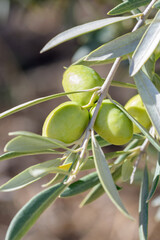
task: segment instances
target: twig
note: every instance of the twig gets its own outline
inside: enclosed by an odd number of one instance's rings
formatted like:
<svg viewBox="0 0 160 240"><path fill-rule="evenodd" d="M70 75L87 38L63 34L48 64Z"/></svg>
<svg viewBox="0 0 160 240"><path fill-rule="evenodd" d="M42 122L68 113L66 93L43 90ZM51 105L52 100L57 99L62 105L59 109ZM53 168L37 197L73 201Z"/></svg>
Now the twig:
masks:
<svg viewBox="0 0 160 240"><path fill-rule="evenodd" d="M120 64L122 58L120 57L118 57L114 62L107 77L106 78L99 92L100 97L99 98L96 106L92 117L90 122L86 130L84 139L82 145L83 150L82 151L79 157L79 159L77 163L77 165L71 176L70 176L66 182L68 185L68 182L72 181L72 180L75 176L80 168L81 164L83 161L84 157L87 147L89 139L91 134L91 129L92 131L98 112L104 98L107 96L108 92L110 86L114 76ZM152 0L150 4L147 7L142 14L141 18L140 18L135 26L132 31L132 32L137 30L144 22L150 13L152 9L152 7L157 0Z"/></svg>

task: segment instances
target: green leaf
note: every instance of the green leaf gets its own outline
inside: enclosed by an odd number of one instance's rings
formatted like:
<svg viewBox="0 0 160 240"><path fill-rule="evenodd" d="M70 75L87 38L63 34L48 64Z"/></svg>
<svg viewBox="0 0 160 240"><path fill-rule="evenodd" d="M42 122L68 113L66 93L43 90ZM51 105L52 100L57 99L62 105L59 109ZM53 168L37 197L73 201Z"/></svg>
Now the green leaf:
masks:
<svg viewBox="0 0 160 240"><path fill-rule="evenodd" d="M118 5L108 12L109 15L117 15L125 13L135 9L142 6L146 5L150 3L150 0L128 0Z"/></svg>
<svg viewBox="0 0 160 240"><path fill-rule="evenodd" d="M159 10L155 17L143 36L135 51L131 60L130 66L130 70L129 71L131 76L134 76L141 68L153 53L157 46L160 41L160 10Z"/></svg>
<svg viewBox="0 0 160 240"><path fill-rule="evenodd" d="M60 197L68 197L79 194L85 191L86 191L94 186L98 183L99 183L99 179L97 174L98 173L95 172L91 173L81 178L75 182L70 185L70 186L66 188L62 194L61 193Z"/></svg>
<svg viewBox="0 0 160 240"><path fill-rule="evenodd" d="M30 167L20 173L4 184L0 187L0 191L13 191L24 187L38 180L47 175L47 173L42 173L37 176L33 176L32 172L33 170L38 168L39 167L56 167L60 165L61 161L61 159L53 159L55 160L50 160L43 163L37 164Z"/></svg>
<svg viewBox="0 0 160 240"><path fill-rule="evenodd" d="M109 25L115 23L122 21L127 20L131 18L136 18L137 16L141 16L141 14L137 14L139 15L133 15L125 17L116 17L98 20L80 25L67 30L59 34L50 40L44 47L41 51L41 53L46 51L62 43L72 39L80 36L87 33L100 29Z"/></svg>
<svg viewBox="0 0 160 240"><path fill-rule="evenodd" d="M10 133L10 135L19 135L8 142L5 147L4 151L8 151L23 152L34 152L46 150L48 149L59 148L67 149L66 144L63 143L57 140L44 137L40 135L28 132L22 131L18 131L16 132Z"/></svg>
<svg viewBox="0 0 160 240"><path fill-rule="evenodd" d="M146 108L151 120L159 135L160 137L160 94L155 86L150 79L146 76L144 72L140 70L134 77L134 80L136 84L138 90L144 104Z"/></svg>
<svg viewBox="0 0 160 240"><path fill-rule="evenodd" d="M107 142L107 141L102 138L97 134L96 136L95 134L95 137L101 147L104 147L112 145L111 144ZM88 151L89 150L93 149L92 148L91 138L90 137L87 147Z"/></svg>
<svg viewBox="0 0 160 240"><path fill-rule="evenodd" d="M142 27L136 31L129 33L123 35L103 45L91 52L88 56L84 58L84 61L104 61L108 59L115 59L115 58L130 54L131 53L135 50L140 40L144 33L147 28L147 26L144 26Z"/></svg>
<svg viewBox="0 0 160 240"><path fill-rule="evenodd" d="M35 99L19 105L14 107L10 109L5 111L5 112L0 113L0 119L1 119L8 116L25 109L31 107L40 103L42 103L56 98L61 97L75 93L79 93L87 91L85 90L78 90L80 91L69 92L65 92L51 95L40 98Z"/></svg>
<svg viewBox="0 0 160 240"><path fill-rule="evenodd" d="M154 176L152 181L152 185L149 193L147 198L147 202L152 198L155 192L158 185L160 174L160 151L158 154L158 158L155 171Z"/></svg>
<svg viewBox="0 0 160 240"><path fill-rule="evenodd" d="M156 2L153 7L156 8L160 9L160 0L156 1Z"/></svg>
<svg viewBox="0 0 160 240"><path fill-rule="evenodd" d="M104 189L101 184L102 183L98 183L98 184L91 189L91 190L82 201L80 204L80 207L82 207L88 204L89 204L97 199L105 193Z"/></svg>
<svg viewBox="0 0 160 240"><path fill-rule="evenodd" d="M132 122L136 124L141 131L148 139L153 146L159 151L160 151L160 145L149 133L140 123L139 125L139 122L128 113L123 107L124 106L122 106L117 102L113 100L111 100L117 107L123 111Z"/></svg>
<svg viewBox="0 0 160 240"><path fill-rule="evenodd" d="M105 193L104 187L103 189L101 182L100 184L99 182L96 186L91 189L91 190L86 196L83 200L80 205L80 207L84 207L83 206L90 203L94 201L98 198ZM112 174L113 180L116 181L120 178L121 174L121 166L117 168ZM116 185L118 191L119 190L121 189L117 186Z"/></svg>
<svg viewBox="0 0 160 240"><path fill-rule="evenodd" d="M128 213L121 200L115 185L111 174L107 163L104 155L101 149L94 136L94 134L92 131L92 148L95 164L100 181L105 191L109 197L118 209L125 215L130 218L132 217L128 214Z"/></svg>
<svg viewBox="0 0 160 240"><path fill-rule="evenodd" d="M22 239L22 238L32 226L40 216L57 198L63 191L66 187L66 185L60 183L47 189L41 192L34 197L25 205L21 209L12 220L7 232L5 240L18 240Z"/></svg>
<svg viewBox="0 0 160 240"><path fill-rule="evenodd" d="M43 187L47 187L61 181L64 177L64 175L59 173L58 172L52 180L45 184L43 184ZM62 166L70 163L74 163L76 161L77 157L77 153L75 153L71 152L65 160Z"/></svg>
<svg viewBox="0 0 160 240"><path fill-rule="evenodd" d="M62 154L62 152L60 152L50 149L46 150L45 150L34 152L36 151L30 152L19 152L13 151L5 153L0 156L0 161L2 161L15 158L25 156L33 155L46 154Z"/></svg>
<svg viewBox="0 0 160 240"><path fill-rule="evenodd" d="M125 148L124 151L127 151L132 149L133 148L137 147L139 145L140 141L138 139L134 139L130 142L129 143ZM126 158L128 155L128 153L125 153L123 154L117 158L114 162L114 164L119 164L123 162Z"/></svg>
<svg viewBox="0 0 160 240"><path fill-rule="evenodd" d="M127 83L118 81L114 81L114 79L111 83L111 86L120 87L124 88L128 88L137 89L135 84Z"/></svg>
<svg viewBox="0 0 160 240"><path fill-rule="evenodd" d="M133 165L130 160L126 159L123 164L122 167L122 177L123 181L128 181L132 173L133 169Z"/></svg>
<svg viewBox="0 0 160 240"><path fill-rule="evenodd" d="M147 166L145 166L143 178L141 186L139 202L139 234L140 240L146 240L148 239L147 235L148 237L148 203L145 201L147 201L149 185L148 174Z"/></svg>

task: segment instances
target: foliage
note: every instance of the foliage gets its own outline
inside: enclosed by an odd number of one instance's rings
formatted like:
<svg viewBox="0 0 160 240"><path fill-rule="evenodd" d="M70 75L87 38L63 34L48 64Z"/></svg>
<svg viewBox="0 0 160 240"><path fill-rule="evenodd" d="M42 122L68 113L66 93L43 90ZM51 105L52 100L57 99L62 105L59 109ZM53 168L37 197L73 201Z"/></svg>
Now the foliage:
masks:
<svg viewBox="0 0 160 240"><path fill-rule="evenodd" d="M159 161L159 156L155 165L155 172L152 178L152 184L149 192L147 161L147 149L151 144L159 154L160 150L160 103L159 84L160 78L155 71L155 65L160 56L158 43L160 43L160 18L159 1L140 0L127 0L117 6L113 9L109 11L110 15L121 14L130 11L137 14L131 14L127 16L119 16L109 17L80 25L72 28L59 34L49 41L44 47L41 52L46 51L60 44L69 40L105 27L114 24L132 19L137 22L132 32L130 32L103 44L73 64L78 64L90 66L113 63L111 70L102 87L88 90L94 94L99 94L99 98L94 112L89 124L81 138L71 144L66 144L58 140L45 137L29 132L22 131L10 133L14 138L7 143L4 150L6 152L0 156L1 161L18 157L30 155L49 154L53 156L50 160L30 167L19 174L0 187L0 191L12 191L26 186L36 181L49 174L53 174L53 178L49 183L45 185L46 189L41 192L31 199L16 215L13 219L8 229L6 236L6 240L19 240L24 236L43 212L48 207L59 197L69 197L90 190L82 202L81 207L94 201L102 195L106 193L116 207L126 216L132 219L121 199L118 192L120 189L117 185L117 181L122 182L128 181L133 182L136 175L137 165L141 159L142 164L141 173L142 171L139 207L139 235L140 239L147 239L148 215L148 203L155 193L158 183L160 174ZM111 145L99 136L94 134L93 128L95 119L102 101L106 97L110 99L117 107L122 110L135 125L141 130L141 134L134 134L130 142L120 151L104 154L103 147ZM135 88L139 93L145 106L152 123L150 130L147 130L135 119L118 103L114 101L108 93L110 85L127 88ZM6 111L0 114L0 119L22 110L40 103L46 101L66 95L85 92L86 90L78 90L80 91L60 93L29 101ZM112 81L114 75L120 63L125 59L129 59L129 73L133 78L135 84L129 84L120 82ZM79 172L88 169L94 171L77 180ZM153 20L147 21L148 15L152 12ZM138 8L143 6L144 10L142 13ZM90 103L83 107L90 109ZM53 157L55 153L59 155L58 159Z"/></svg>

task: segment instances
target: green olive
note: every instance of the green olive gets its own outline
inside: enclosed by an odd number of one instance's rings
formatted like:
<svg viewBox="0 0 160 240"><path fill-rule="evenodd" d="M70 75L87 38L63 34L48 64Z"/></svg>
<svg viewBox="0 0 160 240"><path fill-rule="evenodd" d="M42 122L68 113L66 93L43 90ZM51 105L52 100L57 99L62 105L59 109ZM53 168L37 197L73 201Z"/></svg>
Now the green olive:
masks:
<svg viewBox="0 0 160 240"><path fill-rule="evenodd" d="M131 116L133 116L141 125L147 129L151 126L151 122L149 117L147 113L141 98L139 94L138 94L134 96L126 103L125 108ZM139 128L134 124L133 125L133 132L135 133L139 133L141 132Z"/></svg>
<svg viewBox="0 0 160 240"><path fill-rule="evenodd" d="M87 110L86 109L82 109L81 106L74 102L70 101L61 104L50 113L47 117L44 123L42 131L42 135L51 138L56 139L68 144L73 142L80 138L87 126L89 121L89 114Z"/></svg>
<svg viewBox="0 0 160 240"><path fill-rule="evenodd" d="M64 72L62 84L65 92L68 92L82 90L90 89L98 86L102 86L103 82L104 82L97 72L91 68L83 65L72 65ZM76 102L80 104L82 106L88 104L93 93L94 92L85 92L83 93L79 93L68 95L68 96L71 100ZM96 98L95 101L97 100Z"/></svg>
<svg viewBox="0 0 160 240"><path fill-rule="evenodd" d="M121 145L125 144L129 141L130 141L133 135L133 125L131 120L117 107L109 100L105 99L102 103L99 110L94 126L94 130L104 139L110 143L116 145ZM92 117L95 107L93 107L90 112Z"/></svg>

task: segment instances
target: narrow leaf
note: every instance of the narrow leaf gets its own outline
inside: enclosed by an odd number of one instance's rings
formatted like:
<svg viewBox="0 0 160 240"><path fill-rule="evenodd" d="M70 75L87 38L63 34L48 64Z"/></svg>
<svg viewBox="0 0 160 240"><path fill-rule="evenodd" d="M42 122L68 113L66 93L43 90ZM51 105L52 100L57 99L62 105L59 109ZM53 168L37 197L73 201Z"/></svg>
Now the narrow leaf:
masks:
<svg viewBox="0 0 160 240"><path fill-rule="evenodd" d="M133 165L130 160L128 160L126 159L123 164L122 167L122 177L123 181L128 181L133 171Z"/></svg>
<svg viewBox="0 0 160 240"><path fill-rule="evenodd" d="M36 151L31 152L33 151L29 152L20 152L12 151L5 153L0 156L0 161L2 161L15 158L25 156L33 155L46 154L64 154L61 152L50 149L47 150L45 150L34 152Z"/></svg>
<svg viewBox="0 0 160 240"><path fill-rule="evenodd" d="M64 190L64 192L59 196L62 197L68 197L79 194L85 191L86 191L94 186L99 183L99 179L97 174L98 173L94 172L89 174L88 175L81 178L77 181L73 183L68 187Z"/></svg>
<svg viewBox="0 0 160 240"><path fill-rule="evenodd" d="M109 42L101 46L93 51L85 58L84 57L84 61L104 61L108 59L115 59L115 58L130 54L131 53L135 50L140 40L144 33L147 28L147 26L144 26L142 27L136 31L129 33L128 33Z"/></svg>
<svg viewBox="0 0 160 240"><path fill-rule="evenodd" d="M47 208L52 204L66 187L66 185L60 183L47 189L41 192L34 197L25 205L21 209L12 220L7 232L5 240L19 240L23 237L36 221L45 210Z"/></svg>
<svg viewBox="0 0 160 240"><path fill-rule="evenodd" d="M134 80L136 84L138 90L144 104L146 108L151 120L155 127L160 137L160 94L155 86L150 79L146 76L144 72L140 70L134 77Z"/></svg>
<svg viewBox="0 0 160 240"><path fill-rule="evenodd" d="M30 172L33 171L39 167L51 167L55 166L55 167L60 165L61 161L61 159L56 159L54 160L50 160L43 163L37 164L30 167L20 173L4 184L0 187L0 191L13 191L24 187L38 180L47 175L47 173L42 173L37 176L32 176L34 175Z"/></svg>
<svg viewBox="0 0 160 240"><path fill-rule="evenodd" d="M140 240L146 240L148 239L147 235L148 237L148 203L145 201L147 201L149 185L148 174L147 166L146 168L145 166L143 179L142 181L140 193L139 206L139 234Z"/></svg>
<svg viewBox="0 0 160 240"><path fill-rule="evenodd" d="M10 109L5 111L5 112L0 113L0 119L1 119L8 116L25 109L31 107L40 103L42 103L56 98L61 97L75 93L79 93L87 91L85 90L78 90L80 91L69 92L65 92L51 95L40 98L35 99L19 105L14 107Z"/></svg>
<svg viewBox="0 0 160 240"><path fill-rule="evenodd" d="M160 10L159 10L152 22L146 31L136 49L133 55L130 65L130 75L133 76L137 73L149 58L156 48L158 44L160 41Z"/></svg>
<svg viewBox="0 0 160 240"><path fill-rule="evenodd" d="M148 201L152 198L155 192L158 185L160 174L160 151L158 154L158 158L155 171L154 176L152 181L152 185L150 191L148 195L147 200Z"/></svg>
<svg viewBox="0 0 160 240"><path fill-rule="evenodd" d="M119 103L112 100L113 103L126 114L131 121L136 124L141 131L148 139L153 146L159 151L160 151L160 145L150 134L141 124L126 111Z"/></svg>
<svg viewBox="0 0 160 240"><path fill-rule="evenodd" d="M160 0L156 1L156 2L153 7L156 8L160 9Z"/></svg>
<svg viewBox="0 0 160 240"><path fill-rule="evenodd" d="M95 135L96 141L98 141L98 142L101 147L109 146L112 144L109 143L98 135L98 134ZM87 148L89 150L93 149L92 148L92 146L91 137L88 143Z"/></svg>
<svg viewBox="0 0 160 240"><path fill-rule="evenodd" d="M57 140L44 137L40 135L28 132L22 131L17 131L19 132L10 133L10 135L19 135L11 140L7 143L4 149L4 151L8 151L23 152L34 152L46 150L48 149L59 148L67 149L66 144L63 143Z"/></svg>
<svg viewBox="0 0 160 240"><path fill-rule="evenodd" d="M56 36L49 41L44 47L41 51L41 53L46 51L62 43L72 39L80 36L87 33L100 29L109 25L115 23L132 18L136 18L137 16L141 16L141 14L137 14L139 15L133 15L125 17L116 17L104 19L98 20L80 25L72 28L61 33Z"/></svg>
<svg viewBox="0 0 160 240"><path fill-rule="evenodd" d="M125 13L135 9L142 6L146 5L150 3L150 0L128 0L118 5L108 12L109 15L117 15Z"/></svg>
<svg viewBox="0 0 160 240"><path fill-rule="evenodd" d="M102 183L98 183L98 184L91 189L91 190L82 201L80 204L80 207L82 207L88 204L89 204L97 199L105 193L104 189L101 184Z"/></svg>
<svg viewBox="0 0 160 240"><path fill-rule="evenodd" d="M92 131L92 147L95 164L100 181L105 191L108 195L109 197L118 209L124 214L128 217L131 218L131 217L128 213L121 200L115 185L111 174L107 163L104 155L101 149L94 136L94 134Z"/></svg>

